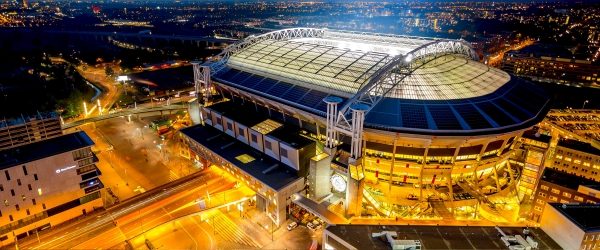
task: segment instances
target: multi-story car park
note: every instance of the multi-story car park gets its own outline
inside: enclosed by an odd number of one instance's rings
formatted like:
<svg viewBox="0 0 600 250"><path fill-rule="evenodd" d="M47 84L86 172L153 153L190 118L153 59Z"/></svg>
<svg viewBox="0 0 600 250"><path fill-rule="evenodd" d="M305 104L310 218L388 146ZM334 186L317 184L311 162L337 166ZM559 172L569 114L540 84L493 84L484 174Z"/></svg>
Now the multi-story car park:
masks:
<svg viewBox="0 0 600 250"><path fill-rule="evenodd" d="M483 188L500 193L515 182L507 162L513 144L522 132L540 121L546 115L549 100L544 91L530 83L478 62L476 52L464 41L307 28L294 28L252 36L227 48L209 64L195 65L195 78L205 103L202 113L205 128L213 127L255 149L277 161L278 167L306 179L306 196L318 203L325 198L341 206L346 216L359 216L365 213L364 199L369 208L384 216L402 216L405 212L395 209L414 201L406 200L408 193L420 201L439 197L451 211L463 206L469 206L488 199L478 190ZM289 156L289 151L265 146L269 134L245 129L267 120L295 128L290 134L315 141L316 151L299 152L299 158L315 155L307 162L296 161L301 165L286 164L284 153ZM246 112L246 117L263 117L258 120L244 123L213 108L224 103ZM203 146L195 151L201 151L211 147ZM296 197L293 202L308 200ZM251 178L261 179L246 171Z"/></svg>
<svg viewBox="0 0 600 250"><path fill-rule="evenodd" d="M0 120L0 150L10 148L16 147L30 143L55 137L62 135L62 130L59 117L56 113L50 112L48 113L38 113L35 115L28 115L30 116L23 115L9 119L3 118L5 119Z"/></svg>
<svg viewBox="0 0 600 250"><path fill-rule="evenodd" d="M103 204L99 194L103 186L99 178L100 172L95 165L98 160L91 150L93 142L84 132L77 132L0 151L0 206L0 245L5 245L14 240L29 235L34 235L39 231L89 212Z"/></svg>

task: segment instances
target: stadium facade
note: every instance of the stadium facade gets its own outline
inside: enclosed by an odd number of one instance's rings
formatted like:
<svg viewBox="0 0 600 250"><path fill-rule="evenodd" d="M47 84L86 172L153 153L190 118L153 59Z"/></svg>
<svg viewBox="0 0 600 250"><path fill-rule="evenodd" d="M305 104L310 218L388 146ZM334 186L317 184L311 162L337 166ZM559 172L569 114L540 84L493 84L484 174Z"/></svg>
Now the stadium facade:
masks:
<svg viewBox="0 0 600 250"><path fill-rule="evenodd" d="M281 223L290 204L298 200L311 200L320 205L325 200L338 204L346 217L359 216L373 210L380 215L393 217L405 214L402 208L415 201L440 200L449 211L487 201L486 195L478 192L487 187L486 193L513 193L518 171L506 161L522 133L543 119L548 109L549 98L544 91L530 83L478 62L478 56L466 41L309 28L292 28L249 37L227 48L209 63L194 65L198 93L202 93L201 124L182 131L197 159L221 165L245 178L257 190L257 202L276 223ZM221 145L208 145L222 139L207 140L213 130L239 143L240 157L224 155L231 142L223 141ZM248 159L262 164L265 168L244 166ZM462 196L467 192L481 195Z"/></svg>

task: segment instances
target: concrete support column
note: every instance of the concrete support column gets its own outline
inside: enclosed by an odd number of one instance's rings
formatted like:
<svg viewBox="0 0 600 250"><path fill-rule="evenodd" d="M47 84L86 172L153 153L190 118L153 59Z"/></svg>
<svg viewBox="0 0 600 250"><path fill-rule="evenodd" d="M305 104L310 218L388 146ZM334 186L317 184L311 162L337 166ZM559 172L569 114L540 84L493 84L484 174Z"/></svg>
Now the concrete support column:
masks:
<svg viewBox="0 0 600 250"><path fill-rule="evenodd" d="M498 176L497 171L498 164L494 164L493 169L493 173L495 177L495 181L498 193L500 191L500 187L499 180Z"/></svg>
<svg viewBox="0 0 600 250"><path fill-rule="evenodd" d="M428 153L429 147L429 145L428 145L424 152L423 161L420 169L419 178L419 200L422 201L423 199L423 171L426 165L427 165L427 161L426 161Z"/></svg>
<svg viewBox="0 0 600 250"><path fill-rule="evenodd" d="M482 155L484 152L489 143L490 142L486 142L482 147L478 155L477 156L475 166L476 166L474 172L473 177L473 181L478 187L479 185L479 176L477 176L477 170L480 165Z"/></svg>
<svg viewBox="0 0 600 250"><path fill-rule="evenodd" d="M452 188L453 183L451 175L451 173L450 172L447 183L449 190L449 195L450 203L452 208L451 209L452 214L454 215L454 211L455 211L454 207L453 190L453 186Z"/></svg>
<svg viewBox="0 0 600 250"><path fill-rule="evenodd" d="M352 128L351 135L352 139L351 146L351 156L355 159L359 159L362 155L362 150L363 128L364 120L365 116L365 112L369 109L368 105L364 104L356 103L358 104L353 104L350 108L352 111Z"/></svg>
<svg viewBox="0 0 600 250"><path fill-rule="evenodd" d="M345 203L346 217L360 216L362 208L363 193L364 185L361 174L363 174L358 172L362 170L361 159L356 159L350 158L349 171L347 176L347 180L346 201ZM357 172L355 178L353 178L352 173L353 170Z"/></svg>
<svg viewBox="0 0 600 250"><path fill-rule="evenodd" d="M396 147L397 141L395 137L394 139L392 153L392 161L390 169L389 182L389 192L391 192L392 183L393 179L393 175L395 163L395 157Z"/></svg>
<svg viewBox="0 0 600 250"><path fill-rule="evenodd" d="M333 156L331 153L331 151L335 152L335 147L333 150L329 148L325 148L325 152L312 158L311 159L309 165L309 173L308 177L309 185L309 190L310 198L314 200L318 200L322 198L331 193L331 163Z"/></svg>

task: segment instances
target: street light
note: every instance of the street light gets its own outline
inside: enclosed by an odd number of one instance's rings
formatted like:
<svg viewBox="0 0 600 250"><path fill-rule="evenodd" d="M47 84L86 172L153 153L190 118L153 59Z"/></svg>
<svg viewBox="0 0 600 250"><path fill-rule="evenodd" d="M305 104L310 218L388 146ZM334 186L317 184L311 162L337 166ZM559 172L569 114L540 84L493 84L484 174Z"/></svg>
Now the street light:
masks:
<svg viewBox="0 0 600 250"><path fill-rule="evenodd" d="M586 100L583 102L582 109L586 108L585 107L585 106L589 101L590 100Z"/></svg>
<svg viewBox="0 0 600 250"><path fill-rule="evenodd" d="M84 113L84 117L87 117L88 112L87 107L87 105L85 101L83 101Z"/></svg>

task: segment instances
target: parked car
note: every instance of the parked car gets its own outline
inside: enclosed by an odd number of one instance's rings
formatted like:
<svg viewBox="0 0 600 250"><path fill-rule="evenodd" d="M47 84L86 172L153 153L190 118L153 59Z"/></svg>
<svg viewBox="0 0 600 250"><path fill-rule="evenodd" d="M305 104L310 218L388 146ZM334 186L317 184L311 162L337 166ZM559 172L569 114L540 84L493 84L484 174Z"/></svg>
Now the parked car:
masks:
<svg viewBox="0 0 600 250"><path fill-rule="evenodd" d="M313 230L313 231L318 229L322 226L320 222L315 219L316 220L312 220L314 221L308 223L307 226L309 229Z"/></svg>
<svg viewBox="0 0 600 250"><path fill-rule="evenodd" d="M290 231L297 227L298 225L298 223L297 222L293 222L291 223L287 226L287 230Z"/></svg>

